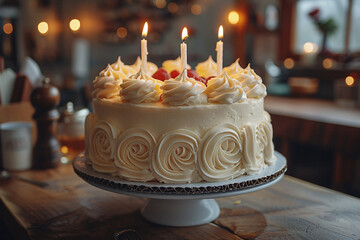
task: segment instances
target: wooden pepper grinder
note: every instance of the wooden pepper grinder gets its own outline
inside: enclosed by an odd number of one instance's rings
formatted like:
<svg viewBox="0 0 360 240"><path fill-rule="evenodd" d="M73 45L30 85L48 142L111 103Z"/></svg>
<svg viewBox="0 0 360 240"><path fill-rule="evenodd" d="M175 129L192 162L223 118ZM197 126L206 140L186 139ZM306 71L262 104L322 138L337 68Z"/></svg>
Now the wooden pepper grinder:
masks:
<svg viewBox="0 0 360 240"><path fill-rule="evenodd" d="M60 149L60 145L56 137L57 121L59 119L60 115L56 108L60 101L60 94L58 89L50 84L50 78L45 78L41 87L39 87L33 90L30 97L30 100L35 109L33 117L37 124L37 140L35 146L33 150L33 157L34 163L33 167L37 169L43 169L55 167L58 165L61 156Z"/></svg>

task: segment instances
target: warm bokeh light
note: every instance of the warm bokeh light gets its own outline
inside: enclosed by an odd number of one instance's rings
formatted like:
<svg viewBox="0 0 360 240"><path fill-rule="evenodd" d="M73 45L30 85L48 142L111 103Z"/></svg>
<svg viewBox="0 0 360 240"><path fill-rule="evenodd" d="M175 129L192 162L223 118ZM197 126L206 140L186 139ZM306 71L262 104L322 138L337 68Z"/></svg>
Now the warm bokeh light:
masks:
<svg viewBox="0 0 360 240"><path fill-rule="evenodd" d="M145 38L147 36L148 32L148 24L149 23L145 22L142 33L142 37Z"/></svg>
<svg viewBox="0 0 360 240"><path fill-rule="evenodd" d="M200 15L202 12L202 8L199 4L195 4L191 7L191 11L193 15Z"/></svg>
<svg viewBox="0 0 360 240"><path fill-rule="evenodd" d="M228 19L229 23L233 24L237 24L238 23L240 18L238 12L234 11L231 11L228 15Z"/></svg>
<svg viewBox="0 0 360 240"><path fill-rule="evenodd" d="M305 53L312 53L317 51L317 44L309 42L306 42L303 47Z"/></svg>
<svg viewBox="0 0 360 240"><path fill-rule="evenodd" d="M174 13L178 12L179 7L178 4L177 4L173 2L172 2L168 4L168 10L170 13Z"/></svg>
<svg viewBox="0 0 360 240"><path fill-rule="evenodd" d="M49 28L48 23L44 21L42 23L41 21L38 25L38 31L42 34L46 34L48 32Z"/></svg>
<svg viewBox="0 0 360 240"><path fill-rule="evenodd" d="M182 41L184 41L188 36L188 31L186 27L184 27L182 31Z"/></svg>
<svg viewBox="0 0 360 240"><path fill-rule="evenodd" d="M331 69L334 65L333 60L329 58L325 58L322 62L322 66L326 69Z"/></svg>
<svg viewBox="0 0 360 240"><path fill-rule="evenodd" d="M218 31L218 39L222 39L224 34L223 31L223 27L224 26L220 25Z"/></svg>
<svg viewBox="0 0 360 240"><path fill-rule="evenodd" d="M156 0L155 3L155 5L156 7L161 9L162 8L166 7L166 0Z"/></svg>
<svg viewBox="0 0 360 240"><path fill-rule="evenodd" d="M80 28L80 21L77 19L72 19L69 24L70 29L75 32L79 30Z"/></svg>
<svg viewBox="0 0 360 240"><path fill-rule="evenodd" d="M286 58L283 63L285 68L290 69L292 69L294 67L295 63L293 59L291 58Z"/></svg>
<svg viewBox="0 0 360 240"><path fill-rule="evenodd" d="M61 151L63 154L67 154L69 151L68 147L64 146L62 146L61 149Z"/></svg>
<svg viewBox="0 0 360 240"><path fill-rule="evenodd" d="M127 35L127 29L124 27L119 27L116 32L117 36L120 38L125 38Z"/></svg>
<svg viewBox="0 0 360 240"><path fill-rule="evenodd" d="M347 78L346 76L345 82L347 86L353 86L353 85L355 81L354 77L350 76L348 76Z"/></svg>
<svg viewBox="0 0 360 240"><path fill-rule="evenodd" d="M6 23L3 25L3 29L4 33L10 35L13 31L13 27L11 23Z"/></svg>

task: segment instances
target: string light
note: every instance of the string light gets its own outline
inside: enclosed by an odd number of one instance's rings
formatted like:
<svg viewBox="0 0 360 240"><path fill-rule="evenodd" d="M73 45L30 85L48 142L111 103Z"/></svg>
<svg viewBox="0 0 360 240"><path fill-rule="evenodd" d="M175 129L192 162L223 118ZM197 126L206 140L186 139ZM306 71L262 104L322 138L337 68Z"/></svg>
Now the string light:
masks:
<svg viewBox="0 0 360 240"><path fill-rule="evenodd" d="M294 67L295 63L293 59L291 58L286 58L283 63L285 68L290 69L292 69Z"/></svg>
<svg viewBox="0 0 360 240"><path fill-rule="evenodd" d="M127 35L127 29L124 27L119 27L116 32L117 36L120 38L125 38Z"/></svg>
<svg viewBox="0 0 360 240"><path fill-rule="evenodd" d="M72 19L69 24L70 29L75 32L79 30L81 25L80 22L80 20L76 19Z"/></svg>
<svg viewBox="0 0 360 240"><path fill-rule="evenodd" d="M49 28L48 23L44 21L42 23L41 21L38 25L38 31L42 34L46 34L48 32Z"/></svg>
<svg viewBox="0 0 360 240"><path fill-rule="evenodd" d="M236 24L238 23L240 18L239 13L235 11L231 11L228 15L228 20L230 24Z"/></svg>
<svg viewBox="0 0 360 240"><path fill-rule="evenodd" d="M3 29L4 33L10 35L13 31L13 27L11 23L6 23L3 25Z"/></svg>
<svg viewBox="0 0 360 240"><path fill-rule="evenodd" d="M178 12L178 8L179 10L178 4L177 4L173 2L172 2L168 4L168 10L170 13L174 13Z"/></svg>
<svg viewBox="0 0 360 240"><path fill-rule="evenodd" d="M347 78L346 76L345 82L347 86L353 86L355 81L354 77L350 76L348 76Z"/></svg>
<svg viewBox="0 0 360 240"><path fill-rule="evenodd" d="M191 11L193 15L200 15L202 12L202 8L199 4L195 4L191 7Z"/></svg>
<svg viewBox="0 0 360 240"><path fill-rule="evenodd" d="M333 65L333 60L329 58L325 58L322 62L322 66L326 69L330 69L332 68L334 64Z"/></svg>

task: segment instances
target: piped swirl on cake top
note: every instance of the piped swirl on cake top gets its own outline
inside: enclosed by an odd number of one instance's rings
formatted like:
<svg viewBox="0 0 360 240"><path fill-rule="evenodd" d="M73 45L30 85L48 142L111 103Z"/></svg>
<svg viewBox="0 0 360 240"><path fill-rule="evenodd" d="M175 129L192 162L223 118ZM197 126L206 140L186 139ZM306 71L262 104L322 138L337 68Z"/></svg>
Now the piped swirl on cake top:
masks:
<svg viewBox="0 0 360 240"><path fill-rule="evenodd" d="M116 102L141 104L142 103L155 103L159 102L165 105L180 106L204 104L230 104L244 101L248 98L260 99L266 96L266 88L261 79L249 65L245 69L240 66L239 59L229 66L224 68L222 73L216 77L216 64L210 55L207 60L198 64L195 72L190 66L182 71L180 70L180 58L173 60L167 60L163 62L163 68L159 69L154 63L148 62L146 74L141 66L141 60L139 56L133 65L125 65L119 56L116 62L106 67L93 81L94 87L92 94L94 98Z"/></svg>

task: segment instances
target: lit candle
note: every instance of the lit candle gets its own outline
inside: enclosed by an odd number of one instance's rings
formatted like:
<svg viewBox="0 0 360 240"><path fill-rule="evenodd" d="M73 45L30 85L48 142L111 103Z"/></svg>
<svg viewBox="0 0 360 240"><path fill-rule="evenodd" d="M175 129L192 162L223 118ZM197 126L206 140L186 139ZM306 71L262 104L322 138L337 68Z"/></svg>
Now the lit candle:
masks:
<svg viewBox="0 0 360 240"><path fill-rule="evenodd" d="M184 70L187 66L187 46L185 42L185 40L188 36L188 31L186 27L184 27L182 31L182 35L181 52L181 69Z"/></svg>
<svg viewBox="0 0 360 240"><path fill-rule="evenodd" d="M142 68L145 73L147 73L147 57L148 53L147 48L147 42L146 37L148 33L148 24L146 21L143 28L142 35L143 39L141 41L141 52Z"/></svg>
<svg viewBox="0 0 360 240"><path fill-rule="evenodd" d="M222 73L223 65L223 42L221 40L223 37L223 27L221 24L218 31L218 36L219 40L216 45L217 57L217 75L220 75Z"/></svg>

